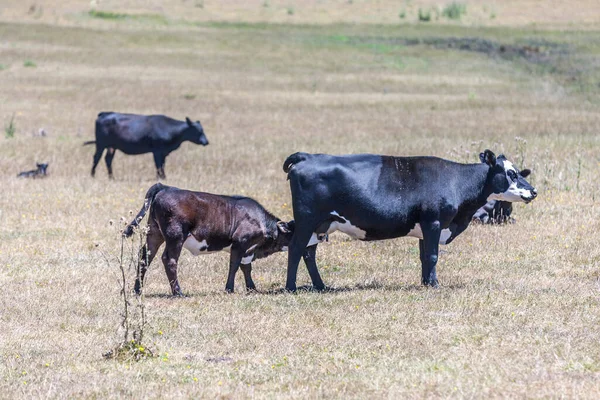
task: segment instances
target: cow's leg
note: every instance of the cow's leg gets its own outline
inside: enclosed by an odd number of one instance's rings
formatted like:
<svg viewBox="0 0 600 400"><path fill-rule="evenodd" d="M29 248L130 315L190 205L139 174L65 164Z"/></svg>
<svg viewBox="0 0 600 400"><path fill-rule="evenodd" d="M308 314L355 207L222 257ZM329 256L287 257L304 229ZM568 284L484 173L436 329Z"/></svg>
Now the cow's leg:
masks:
<svg viewBox="0 0 600 400"><path fill-rule="evenodd" d="M422 283L427 286L438 287L438 282L436 272L436 266L438 258L439 244L441 231L439 220L421 222L421 227L423 234L423 240L420 240L420 256L422 264Z"/></svg>
<svg viewBox="0 0 600 400"><path fill-rule="evenodd" d="M249 291L255 291L256 289L255 285L252 279L251 274L252 267L250 262L250 264L241 264L240 266L243 272L245 280L246 288Z"/></svg>
<svg viewBox="0 0 600 400"><path fill-rule="evenodd" d="M91 176L94 177L95 175L96 168L101 158L104 151L104 148L102 148L98 146L96 146L96 151L93 157L93 166L91 172Z"/></svg>
<svg viewBox="0 0 600 400"><path fill-rule="evenodd" d="M115 148L109 147L105 156L105 162L107 167L109 179L113 179L112 164L112 163L115 153Z"/></svg>
<svg viewBox="0 0 600 400"><path fill-rule="evenodd" d="M164 165L166 157L167 156L162 153L158 152L153 152L153 155L155 164L157 171L157 175L158 179L165 179L166 177L164 171Z"/></svg>
<svg viewBox="0 0 600 400"><path fill-rule="evenodd" d="M240 266L243 256L243 252L238 249L231 248L229 272L225 290L229 293L233 293L234 291L235 276Z"/></svg>
<svg viewBox="0 0 600 400"><path fill-rule="evenodd" d="M167 277L170 285L172 294L176 296L184 296L180 288L177 275L177 265L184 241L182 236L175 240L170 238L167 242L165 250L162 255L162 259Z"/></svg>
<svg viewBox="0 0 600 400"><path fill-rule="evenodd" d="M301 259L306 251L306 247L309 242L314 230L313 224L299 224L297 221L295 231L290 243L288 253L288 265L286 285L286 290L291 291L296 291L296 282L298 266ZM325 289L317 269L316 263L307 263L307 267L315 288L319 290ZM298 221L302 219L295 219Z"/></svg>
<svg viewBox="0 0 600 400"><path fill-rule="evenodd" d="M308 270L310 276L313 283L314 288L318 290L324 290L325 286L319 273L316 262L316 254L317 244L315 244L306 248L303 255L303 258Z"/></svg>
<svg viewBox="0 0 600 400"><path fill-rule="evenodd" d="M138 265L138 269L134 289L137 294L140 294L145 281L144 279L148 267L157 253L159 248L164 241L164 239L158 228L158 225L151 219L150 228L146 240L146 244L140 253L140 259Z"/></svg>

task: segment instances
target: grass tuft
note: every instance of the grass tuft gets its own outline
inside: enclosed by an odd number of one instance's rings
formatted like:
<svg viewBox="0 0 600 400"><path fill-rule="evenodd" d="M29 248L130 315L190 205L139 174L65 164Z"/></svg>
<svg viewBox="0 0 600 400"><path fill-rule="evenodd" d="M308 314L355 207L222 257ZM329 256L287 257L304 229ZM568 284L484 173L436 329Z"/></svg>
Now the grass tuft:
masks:
<svg viewBox="0 0 600 400"><path fill-rule="evenodd" d="M10 119L9 124L5 126L5 137L8 138L13 138L16 132L16 126L14 120L14 114L13 114Z"/></svg>
<svg viewBox="0 0 600 400"><path fill-rule="evenodd" d="M37 67L36 63L31 60L27 60L25 61L24 62L24 67L34 68Z"/></svg>
<svg viewBox="0 0 600 400"><path fill-rule="evenodd" d="M419 21L424 22L430 22L431 20L431 10L427 10L425 9L419 8L418 13L418 17Z"/></svg>
<svg viewBox="0 0 600 400"><path fill-rule="evenodd" d="M466 14L467 10L466 4L457 2L452 2L444 7L443 12L442 10L442 15L450 19L455 20L460 20L463 14Z"/></svg>

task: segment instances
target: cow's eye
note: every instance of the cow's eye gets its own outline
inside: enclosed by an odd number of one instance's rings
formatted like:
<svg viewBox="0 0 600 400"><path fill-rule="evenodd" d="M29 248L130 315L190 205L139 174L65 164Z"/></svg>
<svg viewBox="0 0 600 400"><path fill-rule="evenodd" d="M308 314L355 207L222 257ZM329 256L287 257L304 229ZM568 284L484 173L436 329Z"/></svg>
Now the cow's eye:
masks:
<svg viewBox="0 0 600 400"><path fill-rule="evenodd" d="M509 169L508 174L509 178L514 181L518 180L517 179L517 175L514 171L510 170Z"/></svg>

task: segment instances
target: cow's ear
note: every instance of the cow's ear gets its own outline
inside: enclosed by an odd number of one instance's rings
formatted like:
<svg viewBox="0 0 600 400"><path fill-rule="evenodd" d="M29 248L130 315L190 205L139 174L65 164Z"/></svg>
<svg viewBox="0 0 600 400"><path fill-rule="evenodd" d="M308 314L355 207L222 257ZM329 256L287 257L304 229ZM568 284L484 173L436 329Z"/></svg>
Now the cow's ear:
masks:
<svg viewBox="0 0 600 400"><path fill-rule="evenodd" d="M529 169L524 169L520 171L520 175L524 178L528 177L531 174L531 170Z"/></svg>
<svg viewBox="0 0 600 400"><path fill-rule="evenodd" d="M278 221L277 224L278 230L283 233L292 233L293 231L287 223L283 221Z"/></svg>
<svg viewBox="0 0 600 400"><path fill-rule="evenodd" d="M186 118L186 123L189 124L187 125L191 127L193 124L191 120L187 117Z"/></svg>
<svg viewBox="0 0 600 400"><path fill-rule="evenodd" d="M492 167L496 165L496 156L491 150L487 149L482 153L480 153L480 158L481 162L486 164Z"/></svg>

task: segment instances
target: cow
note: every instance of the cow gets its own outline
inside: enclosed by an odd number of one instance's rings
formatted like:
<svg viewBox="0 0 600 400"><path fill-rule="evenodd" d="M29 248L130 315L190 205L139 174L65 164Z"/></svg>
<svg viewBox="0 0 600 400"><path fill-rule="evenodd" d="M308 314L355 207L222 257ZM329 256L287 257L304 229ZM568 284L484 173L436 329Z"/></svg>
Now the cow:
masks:
<svg viewBox="0 0 600 400"><path fill-rule="evenodd" d="M36 163L36 165L37 169L33 170L26 171L20 172L17 176L17 177L22 178L43 178L47 176L47 169L49 164L47 163Z"/></svg>
<svg viewBox="0 0 600 400"><path fill-rule="evenodd" d="M498 200L489 200L486 204L477 210L472 219L475 222L486 224L497 224L512 223L516 220L511 217L512 211L512 203ZM524 169L520 171L520 175L525 178L529 176L531 172L529 169Z"/></svg>
<svg viewBox="0 0 600 400"><path fill-rule="evenodd" d="M157 171L158 179L166 179L164 168L166 156L178 148L184 141L188 141L205 146L209 144L200 121L193 122L188 118L184 121L176 120L163 115L144 115L126 114L111 112L100 112L95 123L95 141L86 141L84 145L96 144L96 151L93 157L93 165L90 176L95 177L95 171L105 149L108 149L105 158L109 178L113 178L112 163L116 150L120 150L127 154L134 155L152 152Z"/></svg>
<svg viewBox="0 0 600 400"><path fill-rule="evenodd" d="M314 242L315 234L328 234L338 230L360 240L370 241L410 236L419 238L419 245L423 285L439 287L436 269L439 244L449 244L467 228L476 210L492 199L513 202L529 202L536 198L537 192L519 173L518 169L502 155L496 157L492 151L486 150L479 155L482 162L477 164L462 164L435 157L400 157L365 154L338 156L319 154L295 153L286 158L283 166L290 183L295 229L289 248L286 290L295 292L297 271L300 258L304 257L314 288L322 291L325 287L318 271L315 257L317 242L307 248L307 244Z"/></svg>
<svg viewBox="0 0 600 400"><path fill-rule="evenodd" d="M146 213L150 210L146 243L142 249L134 290L139 294L142 288L146 271L161 245L165 241L165 250L161 256L173 295L178 296L182 295L177 275L178 261L183 247L195 255L206 254L223 250L230 253L229 271L226 287L226 292L233 292L235 275L240 265L244 275L247 290L256 290L251 275L251 261L266 257L276 252L286 251L294 231L294 221L284 222L270 213L256 201L248 197L219 195L185 190L156 183L147 191L143 205L136 217L124 230L123 236L130 237Z"/></svg>

